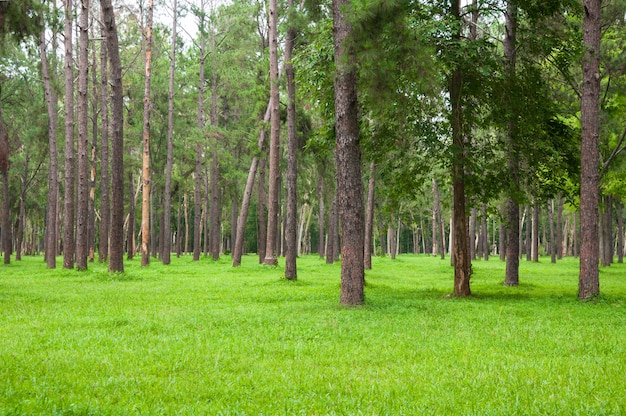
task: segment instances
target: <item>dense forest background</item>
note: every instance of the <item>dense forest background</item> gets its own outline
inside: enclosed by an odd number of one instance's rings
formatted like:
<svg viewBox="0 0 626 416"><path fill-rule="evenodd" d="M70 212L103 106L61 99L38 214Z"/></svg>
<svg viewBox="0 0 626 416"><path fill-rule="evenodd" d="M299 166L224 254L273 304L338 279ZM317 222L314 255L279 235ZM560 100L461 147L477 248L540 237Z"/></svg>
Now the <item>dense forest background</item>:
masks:
<svg viewBox="0 0 626 416"><path fill-rule="evenodd" d="M465 267L459 260L498 256L507 262L506 284L518 284L518 258L537 262L540 255L550 255L553 262L564 256L580 256L580 201L587 201L580 169L585 166L585 115L586 79L597 80L597 161L591 163L599 193L595 239L602 266L624 258L623 201L625 194L626 2L548 1L410 1L396 0L338 1L184 0L172 1L11 0L0 2L0 169L2 180L2 249L5 263L44 251L49 267L56 267L57 255L63 254L63 267L86 269L89 261L112 262L112 271L123 271L113 257L141 255L144 266L153 258L169 263L170 254L217 257L231 254L236 266L244 253L259 253L259 261L274 265L277 257L316 253L332 262L352 252L343 245L349 238L339 234L352 223L338 218L352 205L363 214L362 267L371 267L368 256L419 252L451 258L457 272ZM348 108L356 123L356 146L345 160L337 86L352 82L357 92ZM586 30L594 12L588 3L597 4L598 70L584 71L593 53ZM358 172L362 191L351 196L342 172ZM455 283L455 295L469 294L469 273L465 289Z"/></svg>

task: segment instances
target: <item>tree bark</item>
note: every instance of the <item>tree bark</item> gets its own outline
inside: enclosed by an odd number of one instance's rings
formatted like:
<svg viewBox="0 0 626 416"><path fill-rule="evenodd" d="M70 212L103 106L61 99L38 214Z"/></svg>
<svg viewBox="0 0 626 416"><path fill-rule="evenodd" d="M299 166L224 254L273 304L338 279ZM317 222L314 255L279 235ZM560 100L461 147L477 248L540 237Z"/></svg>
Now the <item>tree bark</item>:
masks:
<svg viewBox="0 0 626 416"><path fill-rule="evenodd" d="M374 210L375 182L375 163L370 161L370 176L368 182L368 190L366 208L365 225L364 248L364 268L368 270L372 269L372 240L373 232Z"/></svg>
<svg viewBox="0 0 626 416"><path fill-rule="evenodd" d="M484 261L489 261L490 249L489 240L489 236L487 224L487 204L483 202L481 209L481 230L482 228L481 234L483 235L482 240L483 247L482 248Z"/></svg>
<svg viewBox="0 0 626 416"><path fill-rule="evenodd" d="M106 40L110 66L110 78L112 90L111 107L112 156L111 195L110 259L109 264L109 271L124 272L123 259L123 245L124 237L123 233L124 193L123 189L124 183L123 146L123 98L121 64L119 53L119 45L114 13L111 0L101 0L103 19L106 35Z"/></svg>
<svg viewBox="0 0 626 416"><path fill-rule="evenodd" d="M476 233L477 213L477 209L474 207L472 207L470 216L469 225L469 255L472 260L476 260L477 255L476 254Z"/></svg>
<svg viewBox="0 0 626 416"><path fill-rule="evenodd" d="M453 215L454 219L454 295L458 297L471 296L470 284L471 262L469 258L467 239L467 225L465 209L465 141L463 135L463 117L462 98L463 76L461 66L457 63L449 79L449 90L451 106L452 144ZM452 0L451 14L460 23L452 35L453 40L459 41L461 37L461 31L460 0Z"/></svg>
<svg viewBox="0 0 626 416"><path fill-rule="evenodd" d="M75 208L74 199L75 180L74 129L74 82L73 59L73 44L72 40L73 30L72 26L73 10L73 0L65 0L65 26L64 30L65 66L65 177L64 206L64 226L63 248L64 260L63 266L66 270L74 268L74 261L76 246L74 232L75 220L75 216L74 212Z"/></svg>
<svg viewBox="0 0 626 416"><path fill-rule="evenodd" d="M168 121L167 144L166 169L166 173L164 195L164 204L163 237L161 255L162 261L164 265L169 265L171 262L172 241L171 228L172 171L173 167L173 140L174 118L174 88L176 65L177 20L177 0L173 0L172 7L172 33L170 63L168 91Z"/></svg>
<svg viewBox="0 0 626 416"><path fill-rule="evenodd" d="M334 84L336 148L335 152L337 171L337 205L341 227L341 303L347 305L358 305L364 302L364 223L362 171L358 116L357 81L356 61L354 53L350 50L348 39L352 32L348 17L344 14L346 7L350 5L349 0L333 0L333 10L334 58L336 69Z"/></svg>
<svg viewBox="0 0 626 416"><path fill-rule="evenodd" d="M549 251L551 258L551 263L556 263L557 256L556 254L557 248L556 241L554 218L554 200L550 200L548 207L548 216L550 237L549 238Z"/></svg>
<svg viewBox="0 0 626 416"><path fill-rule="evenodd" d="M433 240L434 242L437 234L439 238L438 238L436 245L438 252L441 257L441 259L445 259L446 248L445 241L445 235L442 214L440 199L440 195L438 185L436 179L432 177L432 185L434 202L433 203L433 221L435 221L435 225L433 229ZM433 255L436 254L434 245L433 250Z"/></svg>
<svg viewBox="0 0 626 416"><path fill-rule="evenodd" d="M323 167L318 167L318 180L317 184L318 198L318 254L321 260L325 255L325 220L326 216L325 207L325 186L324 171Z"/></svg>
<svg viewBox="0 0 626 416"><path fill-rule="evenodd" d="M240 265L243 252L245 231L252 192L256 173L259 166L259 156L254 155L250 167L242 200L242 204L237 222L237 230L233 252L233 266L236 267ZM266 131L264 126L269 122L271 111L271 98L263 119L263 123L259 132L259 136L257 144L260 152L262 152L265 145ZM260 208L262 200L261 190L265 188L259 179L259 212L261 212ZM259 223L264 220L259 216ZM261 254L260 247L256 250Z"/></svg>
<svg viewBox="0 0 626 416"><path fill-rule="evenodd" d="M296 30L292 22L290 24L286 34L284 58L285 62L284 66L287 82L288 101L287 110L288 138L287 194L287 201L285 235L285 255L286 259L285 268L285 277L289 280L293 280L297 278L297 253L299 246L297 242L296 230L297 224L297 148L296 121L296 96L294 70L292 60ZM288 0L288 6L290 13L294 13L294 0Z"/></svg>
<svg viewBox="0 0 626 416"><path fill-rule="evenodd" d="M519 160L517 138L517 124L515 118L516 109L509 103L507 110L508 116L506 128L507 165L510 176L511 187L506 204L506 225L507 233L506 256L506 268L504 284L508 286L519 286L519 256L520 246L519 242L520 232L519 204L516 199L515 193L519 191ZM506 76L510 87L514 86L516 75L516 51L517 7L513 0L508 0L505 15L505 30L504 47Z"/></svg>
<svg viewBox="0 0 626 416"><path fill-rule="evenodd" d="M532 246L531 250L532 254L532 262L538 262L539 256L539 204L536 198L533 198L532 236Z"/></svg>
<svg viewBox="0 0 626 416"><path fill-rule="evenodd" d="M333 264L335 260L337 248L335 245L336 241L338 217L337 208L337 198L336 193L331 204L331 209L329 214L328 225L326 249L326 264Z"/></svg>
<svg viewBox="0 0 626 416"><path fill-rule="evenodd" d="M531 233L532 227L532 216L531 207L528 203L525 208L526 225L525 236L525 241L526 261L532 261L532 237Z"/></svg>
<svg viewBox="0 0 626 416"><path fill-rule="evenodd" d="M132 171L129 171L128 177L129 187L129 209L127 231L127 259L130 260L134 258L135 250L135 238L134 236L136 217L135 209L136 205L136 201L134 185L134 180L133 176Z"/></svg>
<svg viewBox="0 0 626 416"><path fill-rule="evenodd" d="M268 219L264 264L269 265L277 265L276 251L277 231L277 225L279 213L279 181L280 129L280 108L278 84L279 77L278 62L278 52L277 15L278 11L277 0L270 0L269 5L269 29L270 79L270 91L272 107L271 109L270 132L269 167Z"/></svg>
<svg viewBox="0 0 626 416"><path fill-rule="evenodd" d="M266 205L267 201L266 174L266 159L262 158L259 162L258 194L257 216L258 218L257 249L259 257L259 263L263 264L265 259L267 238L267 209Z"/></svg>
<svg viewBox="0 0 626 416"><path fill-rule="evenodd" d="M57 242L57 203L59 188L57 176L58 175L57 158L57 136L58 116L57 112L58 102L58 97L51 83L51 73L46 46L45 30L40 33L40 44L41 66L48 120L49 167L48 176L48 187L46 215L45 254L47 268L56 269Z"/></svg>
<svg viewBox="0 0 626 416"><path fill-rule="evenodd" d="M77 113L78 135L77 151L78 157L78 176L76 222L76 266L78 270L86 270L88 262L88 214L89 192L89 157L88 118L88 54L89 50L88 27L88 20L89 0L80 0L81 11L78 25L79 33L79 59L78 82Z"/></svg>
<svg viewBox="0 0 626 416"><path fill-rule="evenodd" d="M583 43L584 47L582 97L581 102L581 124L582 128L581 143L581 178L580 201L581 244L578 298L582 300L597 296L599 292L599 270L598 265L599 255L598 232L599 178L599 113L600 79L601 0L584 0L583 27Z"/></svg>
<svg viewBox="0 0 626 416"><path fill-rule="evenodd" d="M201 208L202 165L202 160L203 148L201 143L196 144L194 204L194 247L193 260L198 261L200 257L200 248ZM205 39L204 20L205 16L204 9L205 4L202 0L200 8L201 9L199 27L203 28L200 32L199 69L198 92L197 126L200 135L204 136L204 116L205 66L206 55L205 52Z"/></svg>
<svg viewBox="0 0 626 416"><path fill-rule="evenodd" d="M153 16L153 0L148 0L147 5L147 22L145 30L145 58L144 62L145 66L143 107L142 173L141 236L141 265L145 267L149 265L150 259L149 242L150 244L150 190L151 186L150 175L150 124L151 102L150 96L151 74L152 38Z"/></svg>

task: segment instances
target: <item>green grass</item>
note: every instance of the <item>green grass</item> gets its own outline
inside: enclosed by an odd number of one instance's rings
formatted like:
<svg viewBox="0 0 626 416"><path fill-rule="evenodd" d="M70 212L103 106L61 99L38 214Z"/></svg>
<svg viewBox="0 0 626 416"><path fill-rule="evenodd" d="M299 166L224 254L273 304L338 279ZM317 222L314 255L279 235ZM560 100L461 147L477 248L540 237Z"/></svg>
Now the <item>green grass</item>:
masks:
<svg viewBox="0 0 626 416"><path fill-rule="evenodd" d="M617 264L601 271L601 298L587 303L576 300L578 262L569 258L554 265L544 258L540 264L521 263L521 286L512 288L502 286L504 264L497 259L475 262L471 299L448 298L453 283L449 260L404 255L393 261L388 258L374 258L374 270L367 272L366 305L349 309L339 305L339 264L328 265L313 256L299 259L298 282L285 281L282 268L259 266L255 257L244 257L242 267L233 270L227 257L216 263L206 259L194 263L189 256L174 260L168 268L155 261L147 268L140 268L140 258L126 264L125 274L108 274L104 265L90 264L88 272L46 270L43 258L28 258L0 268L0 414L113 415L314 415L319 414L362 415L558 415L626 415L626 266Z"/></svg>

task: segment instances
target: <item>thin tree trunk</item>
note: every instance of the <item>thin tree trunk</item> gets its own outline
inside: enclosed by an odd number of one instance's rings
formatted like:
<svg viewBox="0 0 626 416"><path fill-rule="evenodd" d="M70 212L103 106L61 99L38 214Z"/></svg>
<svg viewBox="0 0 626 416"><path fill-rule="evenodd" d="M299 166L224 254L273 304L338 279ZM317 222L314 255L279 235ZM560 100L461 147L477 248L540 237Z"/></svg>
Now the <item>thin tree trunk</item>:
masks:
<svg viewBox="0 0 626 416"><path fill-rule="evenodd" d="M171 215L172 181L173 157L173 139L174 117L174 92L175 82L176 60L177 24L177 0L173 0L172 7L172 33L170 62L168 92L168 121L167 144L166 169L166 173L164 194L163 233L163 237L161 255L162 261L165 266L171 263L172 240L171 231Z"/></svg>
<svg viewBox="0 0 626 416"><path fill-rule="evenodd" d="M502 219L500 219L499 226L499 256L501 261L505 261L506 259L506 229Z"/></svg>
<svg viewBox="0 0 626 416"><path fill-rule="evenodd" d="M532 216L531 207L528 203L525 208L526 225L525 236L525 241L526 261L532 261L532 237L531 233L532 227Z"/></svg>
<svg viewBox="0 0 626 416"><path fill-rule="evenodd" d="M598 235L599 175L599 126L600 64L601 14L601 0L584 0L583 29L583 43L584 47L582 96L581 103L581 124L582 128L581 143L581 175L580 208L581 240L579 286L578 297L582 300L597 296L599 292L599 273L598 262L599 258Z"/></svg>
<svg viewBox="0 0 626 416"><path fill-rule="evenodd" d="M368 189L366 210L365 223L364 252L364 268L368 270L372 269L372 242L373 230L374 212L375 180L375 164L372 160L370 163L370 176L368 182Z"/></svg>
<svg viewBox="0 0 626 416"><path fill-rule="evenodd" d="M74 259L76 247L74 235L75 216L74 214L75 206L74 201L75 177L74 134L74 83L72 29L73 7L73 0L65 0L65 26L64 31L65 65L65 161L64 224L64 237L63 241L64 261L63 268L70 269L74 268Z"/></svg>
<svg viewBox="0 0 626 416"><path fill-rule="evenodd" d="M481 229L482 229L481 233L483 236L482 240L483 248L482 248L484 260L487 261L489 260L490 251L489 240L489 236L487 224L487 204L483 202L481 209Z"/></svg>
<svg viewBox="0 0 626 416"><path fill-rule="evenodd" d="M268 211L267 236L266 240L264 264L271 265L277 265L277 260L276 255L277 227L279 212L279 175L280 137L280 109L278 83L279 78L278 57L278 37L277 30L278 20L277 16L278 12L277 0L269 0L269 34L270 80L271 111L270 124L269 175Z"/></svg>
<svg viewBox="0 0 626 416"><path fill-rule="evenodd" d="M324 172L322 168L318 168L318 180L317 184L318 196L318 206L319 210L318 215L318 254L321 260L325 255L325 214L325 205L324 201L325 197L325 185Z"/></svg>
<svg viewBox="0 0 626 416"><path fill-rule="evenodd" d="M2 174L3 195L2 224L2 249L4 252L4 264L10 264L10 257L12 253L12 249L11 245L12 241L11 231L10 208L9 180L8 178L9 174L8 169L2 169L0 173Z"/></svg>
<svg viewBox="0 0 626 416"><path fill-rule="evenodd" d="M266 204L267 200L266 179L266 159L264 158L259 161L258 196L258 206L257 204L258 212L257 216L258 218L258 228L259 226L258 235L257 247L259 258L259 263L263 264L266 252L267 234L267 209Z"/></svg>
<svg viewBox="0 0 626 416"><path fill-rule="evenodd" d="M539 204L536 198L533 198L533 207L532 230L532 262L538 262L539 256L539 208L540 210Z"/></svg>
<svg viewBox="0 0 626 416"><path fill-rule="evenodd" d="M440 196L439 190L436 179L432 177L432 185L434 201L433 212L434 210L433 220L437 223L434 229L433 238L435 238L435 230L439 230L436 233L439 237L437 245L439 254L441 257L441 259L445 259L446 246L445 243L445 234L441 209Z"/></svg>
<svg viewBox="0 0 626 416"><path fill-rule="evenodd" d="M337 220L338 216L337 211L337 198L336 193L331 204L331 209L329 214L328 227L328 232L326 248L326 263L330 264L334 263L335 259L335 251L338 249L335 247L337 231Z"/></svg>
<svg viewBox="0 0 626 416"><path fill-rule="evenodd" d="M549 245L550 249L551 261L552 263L556 263L557 258L556 253L557 248L555 239L556 239L555 233L554 216L554 200L551 200L548 205L548 216L550 236L550 240Z"/></svg>
<svg viewBox="0 0 626 416"><path fill-rule="evenodd" d="M59 189L57 175L58 175L57 158L57 134L58 116L57 112L58 102L58 98L55 90L51 84L51 72L47 57L45 31L42 31L40 37L40 43L41 67L48 118L49 169L48 174L48 187L46 217L45 254L47 268L56 269L57 242L57 202Z"/></svg>
<svg viewBox="0 0 626 416"><path fill-rule="evenodd" d="M287 201L285 235L285 255L286 259L285 268L285 277L290 280L297 279L297 249L301 246L296 247L297 205L297 148L296 121L296 96L294 71L292 62L292 58L296 32L293 22L290 22L285 41L284 64L287 82L288 99L287 112L288 136L288 156L287 179ZM288 7L290 10L290 14L295 12L294 7L294 0L288 0Z"/></svg>
<svg viewBox="0 0 626 416"><path fill-rule="evenodd" d="M142 236L141 243L141 265L145 267L149 265L150 259L149 245L150 241L150 193L151 183L150 179L151 175L150 168L150 115L151 101L150 96L151 74L152 38L153 16L153 0L148 0L147 5L147 24L145 30L145 67L143 107L142 173L142 187L141 232Z"/></svg>
<svg viewBox="0 0 626 416"><path fill-rule="evenodd" d="M616 199L617 217L617 249L618 263L623 263L624 251L624 237L623 214L623 205L620 199Z"/></svg>
<svg viewBox="0 0 626 416"><path fill-rule="evenodd" d="M200 246L201 204L202 168L202 161L203 147L201 143L196 144L194 203L194 247L193 260L198 261L200 257ZM204 78L206 56L205 51L205 36L204 23L205 15L204 11L205 5L204 1L201 1L201 10L199 27L203 28L200 32L199 49L199 70L198 93L197 126L200 133L204 136L204 104L205 76Z"/></svg>
<svg viewBox="0 0 626 416"><path fill-rule="evenodd" d="M129 171L129 194L130 198L129 205L128 224L127 233L127 259L132 260L134 256L135 250L135 239L134 235L136 218L135 209L136 202L134 184L134 180L133 176L132 171Z"/></svg>
<svg viewBox="0 0 626 416"><path fill-rule="evenodd" d="M96 66L97 64L97 57L96 48L92 46L92 79L91 77L92 95L91 103L92 113L91 121L92 133L90 151L90 160L89 195L88 218L88 256L89 262L94 262L95 258L96 232L96 216L95 199L96 195L97 159L96 155L98 135L98 82ZM95 32L95 25L96 19L93 10L90 16L90 25L91 29L90 34L93 40L96 37Z"/></svg>
<svg viewBox="0 0 626 416"><path fill-rule="evenodd" d="M469 225L469 251L471 260L476 260L476 233L477 213L477 209L474 207L472 207L470 216Z"/></svg>

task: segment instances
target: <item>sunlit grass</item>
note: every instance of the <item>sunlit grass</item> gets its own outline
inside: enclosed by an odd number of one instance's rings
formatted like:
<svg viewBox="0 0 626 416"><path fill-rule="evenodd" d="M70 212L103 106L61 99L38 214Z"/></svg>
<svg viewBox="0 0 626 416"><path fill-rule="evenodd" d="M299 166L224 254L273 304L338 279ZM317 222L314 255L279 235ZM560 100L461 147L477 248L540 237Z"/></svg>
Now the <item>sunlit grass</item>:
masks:
<svg viewBox="0 0 626 416"><path fill-rule="evenodd" d="M339 306L339 264L327 265L314 256L298 259L298 282L283 280L283 269L258 265L255 256L245 257L241 268L231 268L228 256L216 262L206 259L193 263L190 257L175 258L167 268L154 259L149 268L141 268L139 259L126 264L125 274L109 274L104 265L90 264L87 272L46 269L42 258L27 258L0 269L0 414L92 414L96 415L159 414L269 414L363 414L367 415L428 414L505 415L546 414L626 414L626 266L616 264L601 271L601 298L585 303L576 300L578 262L568 258L553 266L547 258L538 264L521 262L520 287L503 287L504 265L497 259L474 262L473 298L451 299L452 271L448 259L404 255L395 260L375 257L373 270L367 272L366 305L355 309Z"/></svg>

